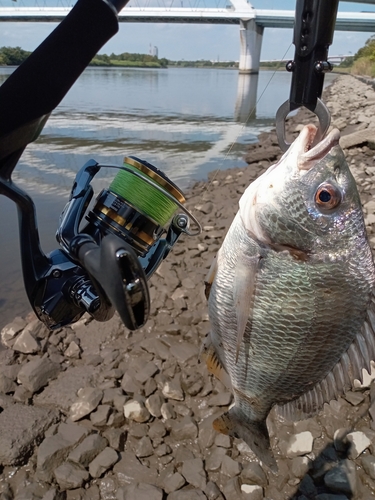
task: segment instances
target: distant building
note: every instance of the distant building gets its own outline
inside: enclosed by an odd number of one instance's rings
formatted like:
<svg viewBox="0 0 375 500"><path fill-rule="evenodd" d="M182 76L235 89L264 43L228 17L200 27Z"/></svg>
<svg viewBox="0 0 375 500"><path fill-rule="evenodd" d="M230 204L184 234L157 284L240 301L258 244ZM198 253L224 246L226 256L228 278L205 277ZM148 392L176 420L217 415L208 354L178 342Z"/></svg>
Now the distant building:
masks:
<svg viewBox="0 0 375 500"><path fill-rule="evenodd" d="M154 46L153 47L151 43L150 42L149 55L156 57L158 57L158 47Z"/></svg>

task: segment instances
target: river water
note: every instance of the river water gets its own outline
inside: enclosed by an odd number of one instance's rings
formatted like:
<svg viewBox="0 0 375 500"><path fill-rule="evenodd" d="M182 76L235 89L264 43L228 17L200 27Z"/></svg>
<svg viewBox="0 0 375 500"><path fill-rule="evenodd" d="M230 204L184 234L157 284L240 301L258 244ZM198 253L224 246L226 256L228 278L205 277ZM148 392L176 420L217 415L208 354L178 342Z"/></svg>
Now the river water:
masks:
<svg viewBox="0 0 375 500"><path fill-rule="evenodd" d="M13 179L31 195L36 205L40 233L43 250L48 252L57 247L55 236L59 216L66 202L76 174L86 161L92 158L101 163L121 165L124 156L133 155L151 162L166 173L180 188L185 189L195 180L205 179L210 171L246 165L242 158L248 145L257 141L258 133L273 129L275 114L279 106L288 98L290 87L290 75L286 72L261 71L259 76L240 76L236 70L188 68L148 69L105 68L89 68L82 75L49 119L39 139L28 146L13 174ZM4 197L0 195L0 329L16 315L23 315L31 310L23 287L19 250L16 206ZM111 169L102 169L93 183L96 190L109 184L114 175ZM0 84L4 81L14 68L0 68Z"/></svg>

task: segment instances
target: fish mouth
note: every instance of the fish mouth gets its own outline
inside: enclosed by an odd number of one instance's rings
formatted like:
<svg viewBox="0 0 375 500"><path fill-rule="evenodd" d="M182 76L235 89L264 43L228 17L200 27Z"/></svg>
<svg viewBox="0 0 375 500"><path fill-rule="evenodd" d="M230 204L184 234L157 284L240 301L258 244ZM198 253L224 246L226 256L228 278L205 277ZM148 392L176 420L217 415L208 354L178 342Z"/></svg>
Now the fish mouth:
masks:
<svg viewBox="0 0 375 500"><path fill-rule="evenodd" d="M340 134L339 129L333 129L327 136L314 146L313 145L317 132L317 128L311 124L304 127L300 134L298 144L298 149L297 166L300 171L306 171L311 169L316 163L324 158L331 150L335 146L339 144Z"/></svg>

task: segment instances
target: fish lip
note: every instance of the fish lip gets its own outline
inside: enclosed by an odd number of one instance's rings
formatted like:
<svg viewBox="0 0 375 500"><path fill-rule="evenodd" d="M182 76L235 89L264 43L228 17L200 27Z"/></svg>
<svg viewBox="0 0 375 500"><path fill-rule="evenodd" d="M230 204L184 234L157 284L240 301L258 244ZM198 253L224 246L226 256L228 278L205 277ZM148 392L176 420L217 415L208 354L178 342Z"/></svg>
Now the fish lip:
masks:
<svg viewBox="0 0 375 500"><path fill-rule="evenodd" d="M301 141L300 148L303 152L299 153L298 156L297 165L299 170L310 170L316 163L324 158L331 150L335 146L339 144L340 137L340 133L338 129L333 129L329 134L313 147L311 147L315 138L318 129L313 125L306 125L301 133Z"/></svg>

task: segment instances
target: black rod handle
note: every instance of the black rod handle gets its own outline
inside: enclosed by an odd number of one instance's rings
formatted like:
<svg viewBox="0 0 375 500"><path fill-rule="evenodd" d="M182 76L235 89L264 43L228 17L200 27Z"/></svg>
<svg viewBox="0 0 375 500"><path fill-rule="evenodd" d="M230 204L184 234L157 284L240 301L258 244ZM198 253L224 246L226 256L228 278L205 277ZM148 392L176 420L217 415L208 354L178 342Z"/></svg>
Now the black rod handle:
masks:
<svg viewBox="0 0 375 500"><path fill-rule="evenodd" d="M327 62L329 47L332 43L339 0L297 0L296 7L294 32L295 58L287 64L287 70L293 72L290 96L290 111L299 107L304 106L312 111L316 108L318 98L322 95L325 71L330 70L330 66Z"/></svg>

